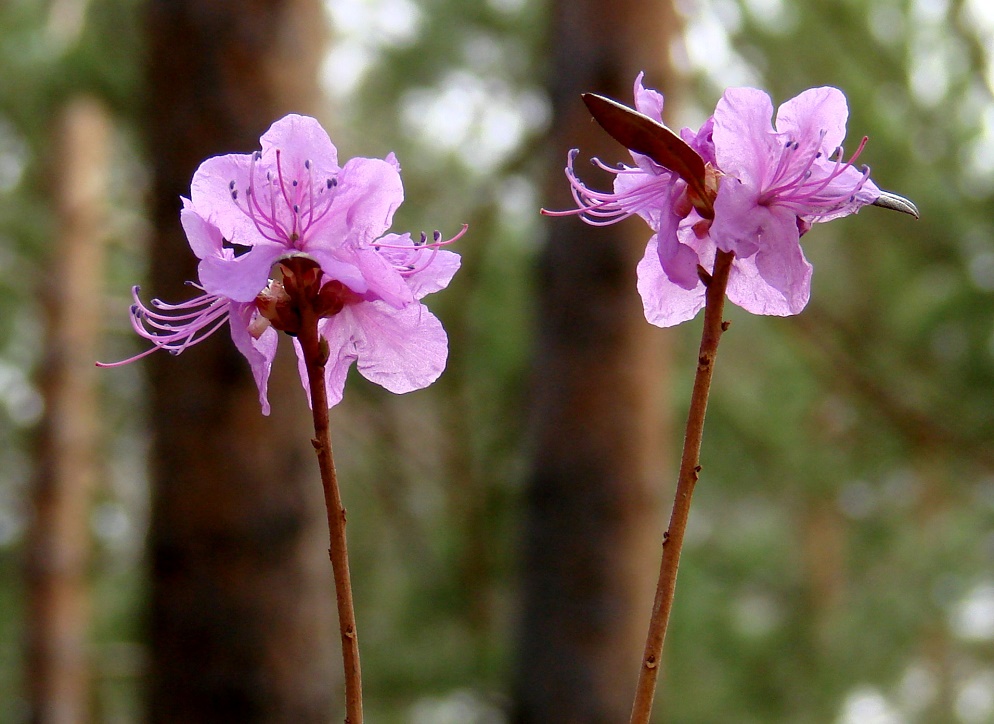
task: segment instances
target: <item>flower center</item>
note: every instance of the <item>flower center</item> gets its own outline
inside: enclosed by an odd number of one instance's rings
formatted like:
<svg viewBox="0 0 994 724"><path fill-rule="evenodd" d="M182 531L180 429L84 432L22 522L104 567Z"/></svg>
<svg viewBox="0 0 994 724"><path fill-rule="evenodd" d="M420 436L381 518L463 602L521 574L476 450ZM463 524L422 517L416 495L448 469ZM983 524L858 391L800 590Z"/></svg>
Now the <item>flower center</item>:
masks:
<svg viewBox="0 0 994 724"><path fill-rule="evenodd" d="M322 283L324 274L317 262L305 256L296 255L283 260L276 265L276 273L265 289L256 297L255 305L260 315L250 332L257 338L270 323L276 329L295 336L299 332L303 319L310 314L318 318L330 317L340 313L347 305L361 302L363 298L340 281L334 279Z"/></svg>
<svg viewBox="0 0 994 724"><path fill-rule="evenodd" d="M305 160L302 169L293 170L284 168L281 149L275 149L275 169L262 170L259 165L263 154L257 150L251 157L248 186L240 192L234 179L228 183L232 200L239 209L250 218L263 238L297 250L302 249L308 231L321 221L330 209L337 184L337 176L316 179L311 160Z"/></svg>

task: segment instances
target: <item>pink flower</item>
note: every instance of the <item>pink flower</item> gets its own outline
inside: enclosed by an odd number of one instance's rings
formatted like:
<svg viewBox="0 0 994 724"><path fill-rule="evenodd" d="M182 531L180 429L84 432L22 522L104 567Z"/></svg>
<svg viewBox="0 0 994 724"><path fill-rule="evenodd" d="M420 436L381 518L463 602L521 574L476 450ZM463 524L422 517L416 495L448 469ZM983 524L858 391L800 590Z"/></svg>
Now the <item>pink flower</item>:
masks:
<svg viewBox="0 0 994 724"><path fill-rule="evenodd" d="M811 268L801 250L798 238L814 224L847 215L877 200L881 193L868 178L869 171L852 165L864 145L846 162L841 148L848 112L844 96L835 88L815 88L782 105L774 128L770 98L760 90L744 88L727 90L714 113L697 132L685 128L679 136L704 161L705 175L698 183L710 197L692 198L686 178L633 150L634 167L610 168L594 162L615 175L613 193L592 191L577 178L573 168L576 151L571 152L566 173L579 208L550 215L577 214L593 225L611 224L635 214L643 218L654 232L637 270L639 290L647 320L658 326L673 326L694 317L705 304L705 287L697 268L712 269L717 248L735 253L727 289L728 299L752 313L784 316L798 313L806 305L810 292ZM662 124L663 96L642 86L642 73L636 78L634 90L636 111Z"/></svg>
<svg viewBox="0 0 994 724"><path fill-rule="evenodd" d="M354 361L365 377L398 394L431 385L445 367L448 339L439 321L419 300L427 294L445 288L459 267L459 255L439 248L461 236L443 242L437 231L432 241L413 241L409 235L385 234L404 196L398 164L392 153L385 159L354 158L339 168L335 147L316 119L291 114L273 124L261 139L262 151L213 157L203 162L194 175L190 199L184 199L181 220L192 250L200 260L198 272L201 295L183 304L142 303L135 287L131 319L136 332L156 346L124 362L129 362L162 348L177 355L228 323L234 343L251 364L264 414L269 414L267 384L279 337L271 317L263 314L273 294L282 290L279 280L269 279L274 265L282 259L301 255L319 264L324 284L335 283L338 302L318 324L331 355L325 369L330 406L340 402L348 369ZM306 370L301 369L302 381L307 388Z"/></svg>
<svg viewBox="0 0 994 724"><path fill-rule="evenodd" d="M799 238L813 223L827 221L853 213L880 197L880 191L869 179L869 169L852 165L865 145L866 138L847 162L842 147L849 110L844 95L837 88L823 87L808 90L780 106L772 126L773 106L768 94L752 88L727 89L717 106L714 117L714 139L717 164L723 174L715 204L715 218L709 233L723 250L735 252L739 274L730 275L728 297L752 313L784 316L799 313L808 302L812 269L800 247Z"/></svg>
<svg viewBox="0 0 994 724"><path fill-rule="evenodd" d="M578 151L573 149L569 156L566 172L578 209L564 212L545 212L549 216L578 215L592 225L612 224L634 215L642 217L653 231L644 256L638 267L639 288L647 319L658 326L671 326L692 318L704 305L704 287L698 276L697 267L708 254L706 239L702 241L693 230L708 222L687 196L688 184L679 175L641 153L631 152L635 166L608 167L595 158L593 164L615 176L612 192L601 192L588 188L577 176L573 167ZM661 124L664 100L662 94L643 87L641 72L634 82L635 107L642 114ZM680 135L706 162L714 160L714 149L711 139L711 119L698 132L685 127Z"/></svg>

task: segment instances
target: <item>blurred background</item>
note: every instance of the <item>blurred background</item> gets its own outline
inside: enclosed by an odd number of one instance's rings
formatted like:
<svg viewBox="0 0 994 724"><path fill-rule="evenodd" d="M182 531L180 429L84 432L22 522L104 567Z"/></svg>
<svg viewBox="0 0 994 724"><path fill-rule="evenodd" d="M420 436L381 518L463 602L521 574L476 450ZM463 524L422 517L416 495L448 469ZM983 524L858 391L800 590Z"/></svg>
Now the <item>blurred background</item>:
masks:
<svg viewBox="0 0 994 724"><path fill-rule="evenodd" d="M331 420L349 527L368 721L420 724L627 721L671 497L701 322L657 330L643 321L633 271L650 233L638 219L604 229L539 216L537 209L572 206L562 173L569 147L615 164L628 156L589 120L578 94L593 90L629 103L635 73L666 94L669 125L698 127L728 85L757 85L780 103L812 85L837 85L850 98L849 147L870 136L863 156L877 184L916 201L921 221L875 209L814 229L803 241L815 269L812 303L798 318L756 318L733 307L719 357L697 491L657 700L659 722L994 722L994 6L984 0L485 0L6 0L0 12L0 722L321 722L341 719L343 694L323 506L309 439L307 406L292 365L280 360L271 385L272 417L262 417L248 367L223 332L176 359L163 354L130 366L97 371L92 360L119 360L142 349L127 323L130 286L179 302L197 273L177 216L195 167L209 154L252 151L271 122L290 110L318 115L344 157L399 155L407 198L393 229L453 234L466 222L462 269L449 288L428 300L450 334L449 369L432 388L397 398L355 376ZM578 163L583 179L607 187L608 176Z"/></svg>

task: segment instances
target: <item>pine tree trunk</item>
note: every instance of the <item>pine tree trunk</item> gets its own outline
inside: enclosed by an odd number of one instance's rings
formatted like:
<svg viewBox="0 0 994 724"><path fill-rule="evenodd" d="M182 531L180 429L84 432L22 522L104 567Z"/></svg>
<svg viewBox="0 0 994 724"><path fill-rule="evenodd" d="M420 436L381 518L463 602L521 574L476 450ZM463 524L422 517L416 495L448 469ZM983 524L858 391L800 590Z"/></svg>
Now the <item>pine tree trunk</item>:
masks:
<svg viewBox="0 0 994 724"><path fill-rule="evenodd" d="M646 323L636 289L635 269L651 232L639 220L602 228L588 227L574 217L548 220L548 242L540 259L537 349L533 414L535 448L527 491L527 517L523 555L523 602L515 697L515 721L524 724L614 724L628 720L650 612L664 526L661 502L669 493L676 472L666 465L667 430L662 397L667 378L662 334ZM627 153L592 122L579 94L595 91L631 105L633 80L641 69L647 72L646 84L658 86L671 100L675 77L668 67L668 38L674 33L674 11L668 2L561 0L556 3L551 36L554 45L551 87L554 112L547 208L575 208L562 172L568 147L581 148L578 173L605 188L611 181L583 161L594 154L609 163L628 159Z"/></svg>
<svg viewBox="0 0 994 724"><path fill-rule="evenodd" d="M100 430L96 396L95 359L107 210L105 202L110 138L110 121L105 110L94 99L79 97L67 102L57 124L53 155L59 166L52 174L58 219L58 233L41 292L45 310L46 336L39 381L46 408L37 440L37 473L32 493L34 514L28 538L27 559L28 586L26 671L30 721L40 724L75 723L89 721L89 591L87 571L91 549L89 531L90 502L97 479L97 452Z"/></svg>
<svg viewBox="0 0 994 724"><path fill-rule="evenodd" d="M151 364L151 420L153 428L150 613L151 672L148 717L151 722L327 722L341 695L341 675L335 664L335 612L320 483L310 438L308 406L292 362L284 355L277 359L270 385L273 416L263 418L248 365L224 330L178 357L154 355ZM314 111L323 19L318 0L153 0L148 13L149 63L148 151L154 166L152 294L171 300L188 299L192 291L183 283L196 277L196 263L179 224L180 195L188 195L193 172L202 160L217 153L255 151L261 134L283 113Z"/></svg>

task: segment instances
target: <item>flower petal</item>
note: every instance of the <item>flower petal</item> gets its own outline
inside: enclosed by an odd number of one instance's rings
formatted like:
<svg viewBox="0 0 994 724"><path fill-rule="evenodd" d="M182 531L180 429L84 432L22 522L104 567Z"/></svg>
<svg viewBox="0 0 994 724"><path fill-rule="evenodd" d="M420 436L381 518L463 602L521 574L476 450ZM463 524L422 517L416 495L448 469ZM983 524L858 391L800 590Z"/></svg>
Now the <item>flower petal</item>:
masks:
<svg viewBox="0 0 994 724"><path fill-rule="evenodd" d="M691 319L705 306L705 288L700 279L695 287L688 289L674 283L662 268L657 247L657 236L653 235L650 239L643 257L637 267L637 289L642 299L645 317L649 323L661 327L670 327Z"/></svg>
<svg viewBox="0 0 994 724"><path fill-rule="evenodd" d="M271 327L267 328L257 340L248 331L249 325L256 313L254 305L236 303L231 305L229 320L229 326L233 342L249 363L259 391L259 397L264 415L270 415L270 405L268 399L268 380L277 349L279 334Z"/></svg>
<svg viewBox="0 0 994 724"><path fill-rule="evenodd" d="M208 158L200 165L194 175L191 185L191 200L193 209L208 221L218 227L225 239L244 246L251 246L260 241L265 241L255 224L232 197L232 180L240 203L245 204L249 199L251 154L229 154Z"/></svg>
<svg viewBox="0 0 994 724"><path fill-rule="evenodd" d="M646 89L643 85L644 72L640 72L635 80L633 90L635 106L636 110L652 119L661 123L663 122L662 117L664 105L664 96L657 91L650 89Z"/></svg>
<svg viewBox="0 0 994 724"><path fill-rule="evenodd" d="M333 176L338 172L337 150L324 129L318 121L312 117L293 114L289 114L274 123L261 138L262 158L263 167L275 171L275 150L279 149L285 173L303 174L305 162L310 162L312 174L316 177Z"/></svg>
<svg viewBox="0 0 994 724"><path fill-rule="evenodd" d="M192 202L188 199L182 198L183 207L180 216L182 226L192 250L198 259L204 259L208 257L222 254L224 240L221 231L216 225L209 222L194 209Z"/></svg>
<svg viewBox="0 0 994 724"><path fill-rule="evenodd" d="M446 288L461 264L461 258L459 254L442 249L434 249L415 246L409 232L402 235L390 234L386 235L379 240L382 255L397 267L405 265L413 266L415 270L404 277L415 299L420 299L427 295Z"/></svg>
<svg viewBox="0 0 994 724"><path fill-rule="evenodd" d="M234 258L229 249L227 256L209 256L201 261L198 268L199 280L205 291L227 297L237 302L252 302L255 298L267 285L272 267L287 251L280 245L269 242L253 246L250 251Z"/></svg>
<svg viewBox="0 0 994 724"><path fill-rule="evenodd" d="M673 223L671 228L661 228L656 237L656 246L661 267L670 281L685 290L694 290L701 284L697 268L700 262L699 256L696 250L678 240L677 229L680 219L671 213Z"/></svg>
<svg viewBox="0 0 994 724"><path fill-rule="evenodd" d="M355 305L344 310L351 315L352 337L358 357L357 366L363 376L395 393L404 393L426 387L437 379L445 367L448 349L446 334L440 322L424 305L416 303L400 310L392 309L380 301ZM332 319L346 321L344 314Z"/></svg>
<svg viewBox="0 0 994 724"><path fill-rule="evenodd" d="M804 146L806 141L820 144L829 156L842 143L845 136L849 110L845 96L838 88L826 86L807 90L782 104L778 109L775 123L777 132L789 135L794 140Z"/></svg>
<svg viewBox="0 0 994 724"><path fill-rule="evenodd" d="M773 106L769 96L761 90L750 88L732 88L725 91L718 103L714 115L713 137L717 162L721 170L756 188L761 187L764 181L764 174L772 165L778 153L775 135L772 126Z"/></svg>
<svg viewBox="0 0 994 724"><path fill-rule="evenodd" d="M302 251L309 252L318 249L335 249L345 243L361 246L369 244L382 235L391 225L394 212L402 203L404 195L400 176L395 166L383 160L364 158L352 158L341 170L331 206L319 223L316 223L303 244Z"/></svg>
<svg viewBox="0 0 994 724"><path fill-rule="evenodd" d="M710 236L721 249L734 252L737 257L742 258L751 256L759 250L760 239L765 227L772 220L769 206L758 205L757 190L732 177L724 177L714 203L715 218L710 228Z"/></svg>

